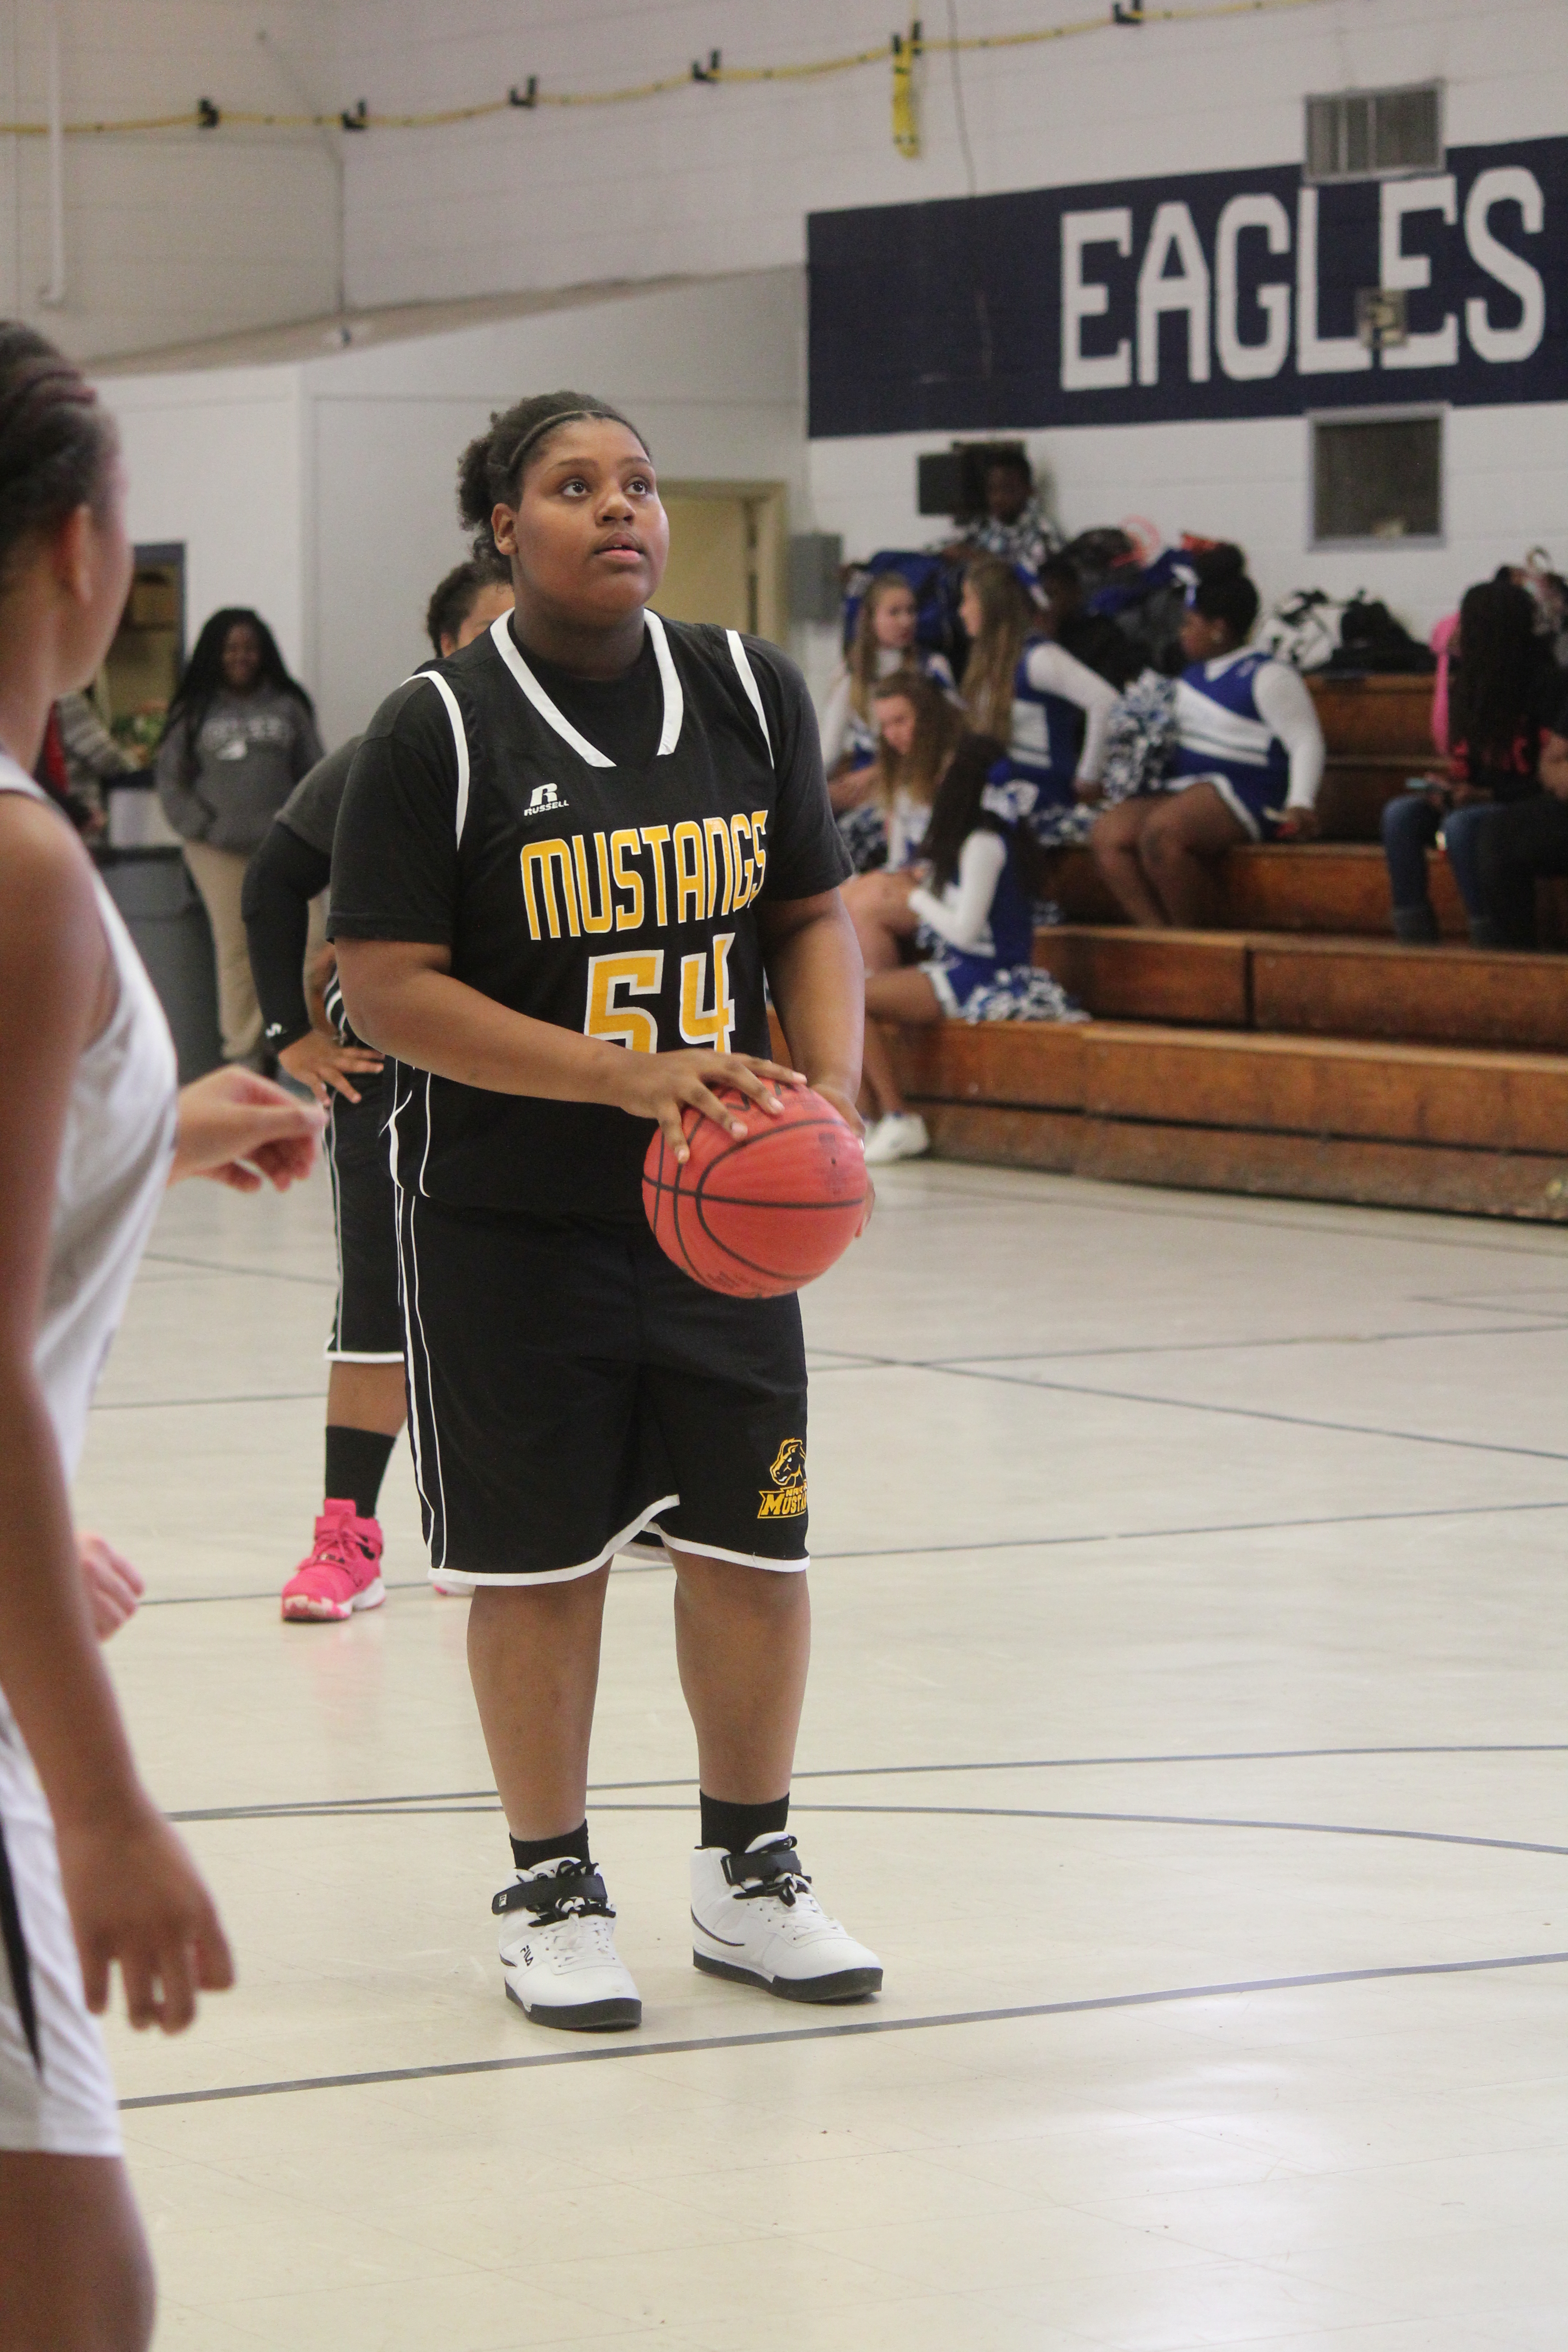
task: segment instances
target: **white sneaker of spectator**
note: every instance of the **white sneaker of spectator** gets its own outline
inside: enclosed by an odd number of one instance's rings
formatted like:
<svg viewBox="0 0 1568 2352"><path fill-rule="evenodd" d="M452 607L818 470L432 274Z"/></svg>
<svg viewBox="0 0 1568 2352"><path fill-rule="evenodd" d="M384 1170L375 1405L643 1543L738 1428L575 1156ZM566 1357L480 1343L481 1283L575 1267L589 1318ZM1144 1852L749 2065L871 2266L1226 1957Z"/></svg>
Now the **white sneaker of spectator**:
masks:
<svg viewBox="0 0 1568 2352"><path fill-rule="evenodd" d="M888 1113L877 1122L866 1139L865 1158L867 1165L884 1165L894 1161L925 1155L931 1150L931 1139L924 1119L918 1115L906 1113Z"/></svg>

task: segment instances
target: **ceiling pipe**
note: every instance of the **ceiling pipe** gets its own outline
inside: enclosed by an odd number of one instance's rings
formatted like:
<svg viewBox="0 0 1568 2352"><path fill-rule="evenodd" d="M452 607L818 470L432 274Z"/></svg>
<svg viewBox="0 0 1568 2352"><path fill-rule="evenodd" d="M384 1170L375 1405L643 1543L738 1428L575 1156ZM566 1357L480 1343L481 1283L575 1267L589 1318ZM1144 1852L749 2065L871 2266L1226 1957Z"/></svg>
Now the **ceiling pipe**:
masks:
<svg viewBox="0 0 1568 2352"><path fill-rule="evenodd" d="M67 299L65 207L64 133L59 12L59 0L47 0L47 155L49 229L49 280L38 298L46 309L62 309Z"/></svg>

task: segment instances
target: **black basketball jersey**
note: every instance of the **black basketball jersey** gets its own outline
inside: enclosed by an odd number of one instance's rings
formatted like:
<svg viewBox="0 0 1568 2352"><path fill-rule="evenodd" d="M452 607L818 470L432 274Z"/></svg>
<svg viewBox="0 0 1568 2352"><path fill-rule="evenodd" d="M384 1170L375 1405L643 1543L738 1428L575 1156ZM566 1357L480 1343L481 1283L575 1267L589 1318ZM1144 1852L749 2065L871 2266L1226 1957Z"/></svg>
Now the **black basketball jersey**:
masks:
<svg viewBox="0 0 1568 2352"><path fill-rule="evenodd" d="M659 682L658 740L645 762L615 764L552 701L502 618L471 645L399 688L378 711L354 760L333 845L332 935L447 945L454 976L519 1013L641 1052L700 1047L767 1055L769 1048L757 905L833 889L849 871L826 796L814 718L800 673L773 647L716 627L666 623L646 615ZM640 1168L652 1125L611 1108L502 1095L395 1067L394 1153L400 1181L453 1206L558 1215L640 1218Z"/></svg>

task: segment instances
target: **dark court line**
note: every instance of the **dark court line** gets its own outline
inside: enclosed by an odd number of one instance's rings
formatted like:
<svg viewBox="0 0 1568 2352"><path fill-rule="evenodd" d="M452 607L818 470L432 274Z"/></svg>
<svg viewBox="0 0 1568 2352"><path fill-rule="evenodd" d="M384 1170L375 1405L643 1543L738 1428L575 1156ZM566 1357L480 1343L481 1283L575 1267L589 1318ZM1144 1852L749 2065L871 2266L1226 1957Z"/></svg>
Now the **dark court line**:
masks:
<svg viewBox="0 0 1568 2352"><path fill-rule="evenodd" d="M165 1409L182 1409L189 1407L268 1404L279 1402L322 1402L327 1394L323 1387L301 1391L275 1391L252 1394L221 1394L193 1397L116 1400L95 1402L90 1409L93 1413Z"/></svg>
<svg viewBox="0 0 1568 2352"><path fill-rule="evenodd" d="M1568 1846L1465 1833L1245 1817L1193 1816L1104 1809L1081 1810L952 1804L917 1805L820 1802L807 1798L795 1802L795 1813L931 1818L973 1818L1143 1826L1172 1826L1412 1842L1568 1858ZM181 1811L167 1816L175 1822L352 1819L358 1820L408 1820L488 1816L501 1812L499 1799L489 1793L476 1800L353 1801L340 1806L329 1801L308 1801L295 1807L229 1808ZM681 1801L597 1801L595 1810L602 1813L689 1812L690 1799Z"/></svg>
<svg viewBox="0 0 1568 2352"><path fill-rule="evenodd" d="M1497 1336L1530 1336L1568 1329L1568 1318L1522 1308L1517 1311L1522 1320L1496 1325L1245 1338L1208 1342L1162 1343L1099 1348L1020 1349L992 1354L928 1359L862 1359L911 1367L942 1369L953 1362L980 1365L1089 1360L1102 1358L1184 1356L1202 1353L1251 1351L1312 1347L1340 1348Z"/></svg>
<svg viewBox="0 0 1568 2352"><path fill-rule="evenodd" d="M1568 1754L1568 1742L1361 1745L1243 1751L1198 1751L915 1763L796 1770L794 1782L975 1772L1050 1770L1266 1761L1360 1759L1377 1757ZM492 1789L414 1792L368 1797L289 1801L172 1815L177 1821L304 1815L320 1807L345 1815L365 1809L496 1802L496 1791ZM697 1788L696 1776L685 1775L588 1785L592 1797Z"/></svg>
<svg viewBox="0 0 1568 2352"><path fill-rule="evenodd" d="M1042 1391L1227 1417L1236 1417L1279 1425L1512 1457L1560 1462L1568 1461L1567 1452L1332 1421L1258 1408L1102 1389L1081 1383L1028 1379L969 1368L968 1360L957 1359L947 1362L932 1361L920 1368L954 1376Z"/></svg>
<svg viewBox="0 0 1568 2352"><path fill-rule="evenodd" d="M905 1545L813 1554L816 1565L854 1560L910 1558L1169 1539L1179 1538L1466 1517L1568 1509L1568 1499L1430 1507L1392 1512L1373 1512L1147 1529L1116 1530L936 1544ZM276 1589L254 1591L157 1595L142 1600L140 1609L275 1600ZM664 1563L620 1560L614 1570L617 1574L669 1573ZM389 1591L426 1590L428 1579L386 1580Z"/></svg>
<svg viewBox="0 0 1568 2352"><path fill-rule="evenodd" d="M944 1371L1013 1363L1079 1361L1115 1358L1178 1357L1215 1352L1240 1352L1313 1347L1355 1347L1498 1336L1527 1336L1568 1329L1568 1318L1495 1326L1320 1335L1111 1348L1019 1350L960 1358L910 1358L813 1349L807 1353L822 1360L810 1366L815 1374L901 1369ZM326 1396L324 1386L306 1391L122 1399L94 1402L91 1412L106 1412L317 1401Z"/></svg>
<svg viewBox="0 0 1568 2352"><path fill-rule="evenodd" d="M149 1250L143 1254L143 1262L167 1265L214 1275L283 1282L315 1287L336 1287L335 1277L312 1276L275 1268L241 1265L208 1261L180 1254Z"/></svg>
<svg viewBox="0 0 1568 2352"><path fill-rule="evenodd" d="M647 2042L629 2042L538 2052L514 2056L229 2085L126 2098L120 2103L122 2112L175 2107L306 2092L410 2083L587 2063L650 2058L982 2024L1016 2021L1342 1985L1466 1975L1568 1963L1568 1952L1560 1951L1469 1960L1329 1971L1058 2001L889 2019L857 2019L833 2024Z"/></svg>
<svg viewBox="0 0 1568 2352"><path fill-rule="evenodd" d="M1045 1178L1054 1190L1037 1197L1009 1186L927 1184L920 1192L899 1193L900 1217L925 1202L988 1200L1001 1206L1099 1213L1306 1234L1322 1239L1351 1239L1382 1245L1393 1241L1408 1248L1479 1252L1485 1256L1521 1256L1563 1262L1563 1250L1465 1234L1452 1238L1440 1228L1475 1221L1466 1213L1403 1210L1367 1203L1321 1202L1324 1220L1244 1213L1264 1205L1256 1196L1222 1196L1226 1205L1209 1208L1199 1205L1217 1196L1187 1192L1181 1187L1141 1186L1108 1180L1049 1175L1049 1171L988 1169L984 1164L942 1160L926 1163L950 1177L966 1168L978 1176L1029 1174ZM1407 1234L1352 1221L1362 1216L1384 1220L1421 1218L1440 1230ZM1352 1212L1342 1220L1329 1221L1334 1212Z"/></svg>

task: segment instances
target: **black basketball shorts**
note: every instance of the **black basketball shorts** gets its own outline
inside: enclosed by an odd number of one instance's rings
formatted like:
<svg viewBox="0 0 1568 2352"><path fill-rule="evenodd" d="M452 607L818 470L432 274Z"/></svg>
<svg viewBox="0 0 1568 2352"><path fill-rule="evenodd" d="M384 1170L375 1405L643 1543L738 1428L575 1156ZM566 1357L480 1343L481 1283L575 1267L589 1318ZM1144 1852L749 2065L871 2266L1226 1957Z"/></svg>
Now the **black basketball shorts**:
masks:
<svg viewBox="0 0 1568 2352"><path fill-rule="evenodd" d="M331 1361L401 1363L405 1339L398 1285L395 1195L390 1171L386 1121L390 1107L389 1075L384 1072L353 1077L363 1098L357 1105L334 1090L324 1141L333 1200L338 1273L338 1294L325 1352Z"/></svg>
<svg viewBox="0 0 1568 2352"><path fill-rule="evenodd" d="M456 1210L401 1191L398 1230L408 1328L411 1436L433 1573L506 1586L554 1581L593 1573L646 1529L672 1548L770 1570L806 1568L806 1378L797 1299L735 1300L704 1289L667 1260L642 1221L624 1225Z"/></svg>

